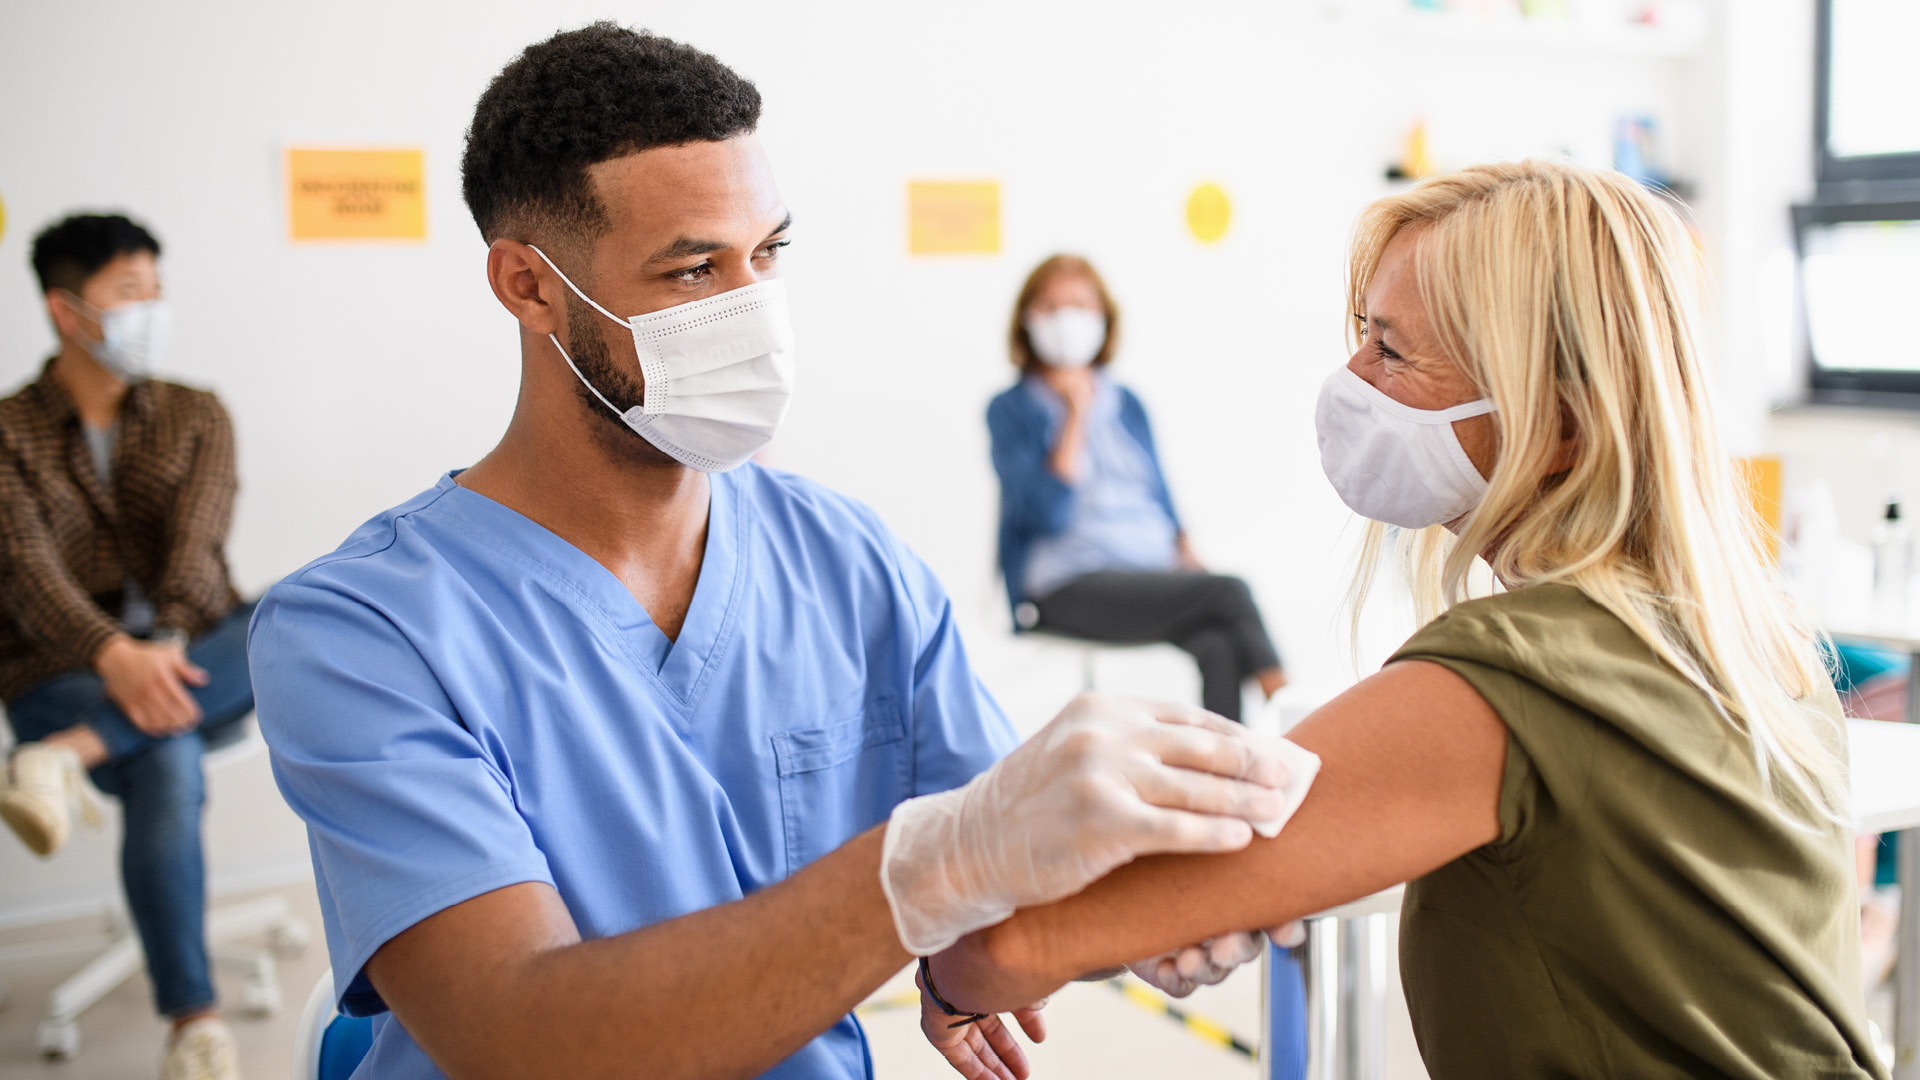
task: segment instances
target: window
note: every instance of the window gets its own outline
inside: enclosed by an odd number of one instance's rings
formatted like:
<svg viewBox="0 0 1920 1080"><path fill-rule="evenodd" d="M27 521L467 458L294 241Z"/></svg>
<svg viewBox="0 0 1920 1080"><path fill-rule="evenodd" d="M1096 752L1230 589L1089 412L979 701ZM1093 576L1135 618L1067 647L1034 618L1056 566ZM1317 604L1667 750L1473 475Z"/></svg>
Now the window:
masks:
<svg viewBox="0 0 1920 1080"><path fill-rule="evenodd" d="M1920 293L1920 111L1913 92L1910 47L1920 36L1920 0L1818 0L1814 126L1817 191L1813 204L1793 207L1809 396L1819 402L1920 408L1920 339L1885 333L1888 316L1910 310Z"/></svg>
<svg viewBox="0 0 1920 1080"><path fill-rule="evenodd" d="M1902 404L1883 397L1888 394L1914 394L1911 404L1920 405L1920 337L1886 332L1889 319L1911 309L1920 290L1920 201L1882 203L1839 203L1794 207L1795 230L1800 256L1800 284L1813 398L1831 403Z"/></svg>
<svg viewBox="0 0 1920 1080"><path fill-rule="evenodd" d="M1915 107L1912 45L1920 39L1920 4L1910 0L1820 0L1816 61L1815 137L1820 185L1862 180L1920 180L1920 110Z"/></svg>

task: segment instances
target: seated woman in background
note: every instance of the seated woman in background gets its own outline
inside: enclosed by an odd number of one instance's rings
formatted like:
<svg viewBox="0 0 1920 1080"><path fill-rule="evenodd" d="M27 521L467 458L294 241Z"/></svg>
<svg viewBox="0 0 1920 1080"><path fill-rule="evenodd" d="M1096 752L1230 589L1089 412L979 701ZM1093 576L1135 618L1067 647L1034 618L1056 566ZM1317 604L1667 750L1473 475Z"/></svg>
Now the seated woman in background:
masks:
<svg viewBox="0 0 1920 1080"><path fill-rule="evenodd" d="M1236 577L1206 573L1197 560L1175 513L1143 406L1136 396L1104 375L1117 343L1118 313L1092 265L1075 256L1056 254L1031 272L1016 300L1010 334L1012 361L1022 374L1018 383L992 400L987 415L994 464L1002 487L999 558L1017 627L1118 644L1169 642L1192 654L1201 670L1204 707L1230 719L1240 720L1242 684L1251 677L1268 697L1287 681L1246 583Z"/></svg>
<svg viewBox="0 0 1920 1080"><path fill-rule="evenodd" d="M1323 466L1345 502L1375 522L1356 591L1361 600L1390 523L1406 531L1415 587L1428 621L1382 670L1312 714L1288 735L1323 759L1314 788L1279 836L1232 855L1138 860L1060 904L1024 911L933 959L933 987L958 1009L1002 1010L1036 1001L1075 975L1239 928L1280 924L1408 880L1400 926L1401 971L1416 1036L1432 1077L1884 1077L1864 1016L1842 713L1811 633L1764 564L1753 514L1718 434L1695 333L1692 244L1676 213L1628 178L1559 161L1468 168L1374 203L1357 227L1349 279L1359 350L1325 382L1316 419ZM942 1038L1015 1055L994 1018ZM1474 558L1483 557L1506 590L1464 600Z"/></svg>

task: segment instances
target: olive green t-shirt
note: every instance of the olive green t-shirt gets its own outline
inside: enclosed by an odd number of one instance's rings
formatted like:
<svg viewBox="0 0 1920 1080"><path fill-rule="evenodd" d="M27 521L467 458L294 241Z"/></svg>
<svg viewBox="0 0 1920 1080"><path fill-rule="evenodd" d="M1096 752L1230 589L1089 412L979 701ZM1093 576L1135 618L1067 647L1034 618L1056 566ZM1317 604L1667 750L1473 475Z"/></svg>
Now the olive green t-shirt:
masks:
<svg viewBox="0 0 1920 1080"><path fill-rule="evenodd" d="M1858 916L1850 832L1828 824L1799 831L1777 814L1763 792L1747 743L1694 688L1615 616L1570 586L1545 584L1463 603L1415 634L1393 658L1438 662L1471 683L1510 730L1499 804L1500 838L1409 884L1401 921L1401 972L1420 1050L1434 1080L1506 1077L1886 1077L1867 1036L1859 973ZM1834 739L1843 738L1838 702L1833 701Z"/></svg>

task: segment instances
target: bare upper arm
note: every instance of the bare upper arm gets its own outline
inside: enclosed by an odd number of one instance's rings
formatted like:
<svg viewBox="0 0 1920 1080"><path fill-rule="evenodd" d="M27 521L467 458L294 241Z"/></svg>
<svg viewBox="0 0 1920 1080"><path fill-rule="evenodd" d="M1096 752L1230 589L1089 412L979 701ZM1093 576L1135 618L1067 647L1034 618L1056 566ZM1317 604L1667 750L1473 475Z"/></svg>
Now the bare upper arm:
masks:
<svg viewBox="0 0 1920 1080"><path fill-rule="evenodd" d="M499 1008L513 1008L511 989L524 965L540 954L580 941L578 930L558 893L545 882L524 882L488 892L431 915L395 936L374 952L365 967L369 980L400 1022L429 1055L452 1074L457 1063L488 1045L487 1032L496 1027L492 1017Z"/></svg>
<svg viewBox="0 0 1920 1080"><path fill-rule="evenodd" d="M1497 714L1467 681L1439 664L1411 660L1390 665L1315 712L1288 735L1324 762L1311 793L1279 836L1230 855L1157 857L1137 861L1063 903L1021 913L991 932L987 947L1003 962L1058 977L1138 958L1221 933L1292 920L1417 877L1499 837L1498 804L1509 733Z"/></svg>

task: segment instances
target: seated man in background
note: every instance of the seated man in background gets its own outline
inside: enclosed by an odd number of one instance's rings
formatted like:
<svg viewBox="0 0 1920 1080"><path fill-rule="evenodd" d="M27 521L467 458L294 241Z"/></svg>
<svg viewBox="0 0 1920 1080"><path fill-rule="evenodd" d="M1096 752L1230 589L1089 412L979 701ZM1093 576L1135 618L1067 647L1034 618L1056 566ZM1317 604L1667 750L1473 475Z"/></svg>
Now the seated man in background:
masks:
<svg viewBox="0 0 1920 1080"><path fill-rule="evenodd" d="M227 414L213 394L147 377L165 355L171 321L158 276L159 243L143 228L123 216L81 215L56 223L36 237L31 258L60 347L37 380L0 402L0 696L16 740L0 817L37 855L50 856L68 837L73 806L92 809L84 775L125 805L121 873L160 1013L173 1021L165 1068L166 1078L237 1078L232 1038L216 1015L204 930L205 872L201 843L203 750L238 735L253 704L243 637L251 611L231 585L222 553L236 490L233 437Z"/></svg>
<svg viewBox="0 0 1920 1080"><path fill-rule="evenodd" d="M401 1080L441 1077L866 1077L872 1068L853 1008L910 960L1045 898L1066 895L1141 852L1245 847L1251 820L1279 817L1283 749L1197 710L1082 698L1023 747L973 674L940 583L868 508L805 480L751 463L785 417L795 363L780 261L791 221L757 137L758 90L709 54L603 22L528 47L484 91L469 129L462 174L496 299L515 317L522 383L509 427L488 455L360 527L343 545L270 589L250 633L260 719L282 793L307 824L340 1007L377 1018L362 1075ZM455 379L474 358L437 359Z"/></svg>

